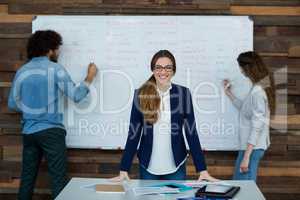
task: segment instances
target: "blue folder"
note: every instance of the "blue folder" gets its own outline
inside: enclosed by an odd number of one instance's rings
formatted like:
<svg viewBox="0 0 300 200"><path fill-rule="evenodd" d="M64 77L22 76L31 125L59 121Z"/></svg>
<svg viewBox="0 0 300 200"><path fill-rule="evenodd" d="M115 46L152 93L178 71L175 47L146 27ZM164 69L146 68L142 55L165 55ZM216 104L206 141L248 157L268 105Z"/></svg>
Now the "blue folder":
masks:
<svg viewBox="0 0 300 200"><path fill-rule="evenodd" d="M193 188L189 186L187 186L183 184L178 183L166 182L168 183L163 183L150 186L153 187L167 187L174 188L178 188L180 192L189 191L187 190L192 190Z"/></svg>

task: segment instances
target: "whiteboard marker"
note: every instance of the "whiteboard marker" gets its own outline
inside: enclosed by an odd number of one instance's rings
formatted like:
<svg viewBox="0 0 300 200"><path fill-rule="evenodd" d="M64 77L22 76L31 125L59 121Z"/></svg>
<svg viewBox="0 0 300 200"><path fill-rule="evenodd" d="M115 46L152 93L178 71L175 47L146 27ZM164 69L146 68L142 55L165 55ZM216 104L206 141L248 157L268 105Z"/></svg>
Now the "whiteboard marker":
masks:
<svg viewBox="0 0 300 200"><path fill-rule="evenodd" d="M226 90L231 87L231 85L228 81L225 86L225 88Z"/></svg>

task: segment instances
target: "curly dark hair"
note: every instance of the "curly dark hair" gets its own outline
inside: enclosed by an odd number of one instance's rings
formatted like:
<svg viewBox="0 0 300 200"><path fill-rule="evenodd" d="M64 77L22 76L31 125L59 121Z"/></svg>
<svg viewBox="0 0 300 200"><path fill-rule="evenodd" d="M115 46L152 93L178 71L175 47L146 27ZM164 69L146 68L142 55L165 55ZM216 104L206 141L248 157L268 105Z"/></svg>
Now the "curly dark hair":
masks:
<svg viewBox="0 0 300 200"><path fill-rule="evenodd" d="M30 36L30 37L27 44L27 59L31 59L35 57L44 56L51 50L53 50L58 49L61 44L62 46L62 38L60 34L52 30L38 30Z"/></svg>

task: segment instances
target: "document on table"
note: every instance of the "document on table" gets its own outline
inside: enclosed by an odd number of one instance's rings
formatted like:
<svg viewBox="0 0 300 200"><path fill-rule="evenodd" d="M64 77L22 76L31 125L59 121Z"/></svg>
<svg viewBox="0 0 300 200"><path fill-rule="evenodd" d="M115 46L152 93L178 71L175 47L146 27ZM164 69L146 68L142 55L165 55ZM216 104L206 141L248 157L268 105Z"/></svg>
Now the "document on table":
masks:
<svg viewBox="0 0 300 200"><path fill-rule="evenodd" d="M93 184L89 185L86 185L81 187L81 188L86 189L92 190L98 193L125 193L125 189L124 189L123 185L111 184Z"/></svg>
<svg viewBox="0 0 300 200"><path fill-rule="evenodd" d="M195 188L199 188L204 186L207 185L225 185L229 186L231 185L227 183L229 182L224 181L212 182L208 182L200 181L202 182L196 181L190 181L188 182L184 182L183 184L187 186Z"/></svg>
<svg viewBox="0 0 300 200"><path fill-rule="evenodd" d="M137 187L132 189L135 196L145 195L154 194L159 194L174 193L178 193L181 191L177 188L161 187Z"/></svg>

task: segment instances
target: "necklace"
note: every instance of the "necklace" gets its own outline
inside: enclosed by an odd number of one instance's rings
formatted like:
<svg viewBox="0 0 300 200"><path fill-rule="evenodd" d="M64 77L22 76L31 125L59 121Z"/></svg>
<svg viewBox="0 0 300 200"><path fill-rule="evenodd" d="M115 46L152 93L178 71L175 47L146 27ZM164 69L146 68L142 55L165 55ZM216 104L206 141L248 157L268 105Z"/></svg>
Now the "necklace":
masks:
<svg viewBox="0 0 300 200"><path fill-rule="evenodd" d="M163 91L158 88L157 88L161 101L161 110L164 111L165 110L165 106L164 99L169 93L171 88L171 84L168 89L164 91Z"/></svg>
<svg viewBox="0 0 300 200"><path fill-rule="evenodd" d="M165 109L165 106L164 99L168 94L167 93L169 92L164 92L166 93L161 93L160 95L162 106L162 111L166 110Z"/></svg>

